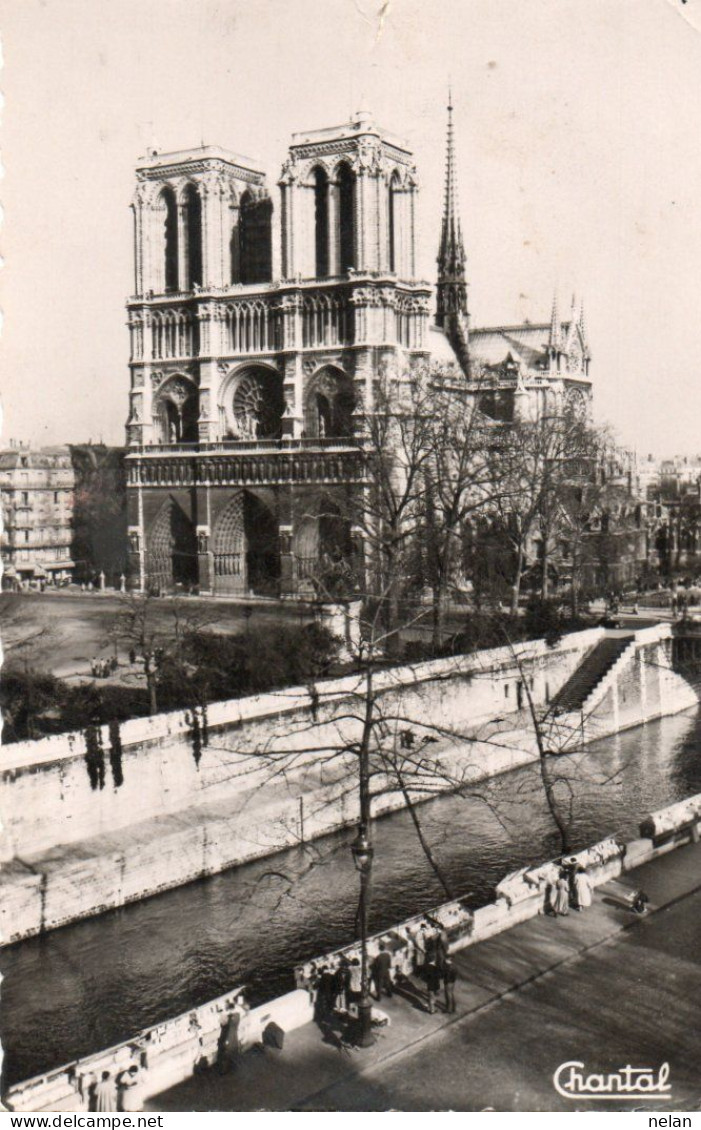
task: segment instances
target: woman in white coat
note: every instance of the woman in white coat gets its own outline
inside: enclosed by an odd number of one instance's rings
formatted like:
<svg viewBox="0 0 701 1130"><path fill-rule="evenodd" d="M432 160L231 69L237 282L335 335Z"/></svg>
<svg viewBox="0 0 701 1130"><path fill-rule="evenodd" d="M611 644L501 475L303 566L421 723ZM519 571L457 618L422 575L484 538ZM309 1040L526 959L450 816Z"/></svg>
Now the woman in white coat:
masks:
<svg viewBox="0 0 701 1130"><path fill-rule="evenodd" d="M592 889L590 880L583 866L578 866L574 876L574 891L576 903L576 909L580 911L592 905Z"/></svg>

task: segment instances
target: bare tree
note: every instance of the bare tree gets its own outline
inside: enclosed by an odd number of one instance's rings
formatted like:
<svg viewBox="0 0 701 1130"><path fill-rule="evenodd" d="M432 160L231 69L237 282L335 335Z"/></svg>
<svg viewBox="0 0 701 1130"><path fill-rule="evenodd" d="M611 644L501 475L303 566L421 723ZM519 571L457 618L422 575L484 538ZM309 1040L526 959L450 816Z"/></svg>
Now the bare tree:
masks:
<svg viewBox="0 0 701 1130"><path fill-rule="evenodd" d="M466 528L494 505L494 500L503 488L503 466L493 460L490 452L494 424L481 411L478 381L473 378L469 387L453 370L433 367L428 375L430 405L429 454L423 471L426 485L424 500L424 548L429 583L432 591L433 648L439 648L444 638L447 608L450 598L458 593L457 582L464 565L462 546Z"/></svg>
<svg viewBox="0 0 701 1130"><path fill-rule="evenodd" d="M540 594L542 600L548 599L551 562L557 537L566 525L565 500L572 483L581 475L581 462L587 458L589 433L585 423L572 411L565 409L542 414L536 420L519 420L503 427L492 449L492 464L503 488L494 494L494 507L501 525L513 548L515 559L511 612L517 615L524 571L537 540L539 547Z"/></svg>
<svg viewBox="0 0 701 1130"><path fill-rule="evenodd" d="M177 598L167 599L157 598L149 594L125 593L120 598L120 607L108 637L113 642L119 639L142 665L149 697L149 710L152 715L158 713L158 668L167 660L182 664L183 646L188 637L214 623L216 619L215 612L197 605L192 606L185 600Z"/></svg>

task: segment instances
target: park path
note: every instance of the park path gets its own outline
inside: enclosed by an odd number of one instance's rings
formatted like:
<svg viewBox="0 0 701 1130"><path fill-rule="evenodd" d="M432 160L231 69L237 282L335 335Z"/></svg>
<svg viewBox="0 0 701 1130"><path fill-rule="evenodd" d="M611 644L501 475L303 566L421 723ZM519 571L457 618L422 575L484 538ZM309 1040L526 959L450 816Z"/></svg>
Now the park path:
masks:
<svg viewBox="0 0 701 1130"><path fill-rule="evenodd" d="M686 845L597 889L591 909L562 918L539 916L454 955L459 974L456 1015L427 1014L419 985L381 1003L392 1020L371 1049L352 1049L312 1024L287 1035L283 1050L257 1049L243 1056L234 1072L221 1077L213 1071L191 1079L148 1102L147 1109L161 1111L460 1109L542 1110L575 1109L571 1101L558 1095L552 1085L553 1069L566 1060L598 1055L597 1069L609 1071L657 1054L657 1063L670 1060L676 1098L689 1104L701 1096L701 1075L698 1071L699 1038L692 1039L701 1002L701 968L696 962L701 902L701 845ZM650 912L642 919L630 912L629 893L642 885L650 896ZM682 953L665 952L674 937ZM654 1109L655 1104L642 1102L636 1109Z"/></svg>

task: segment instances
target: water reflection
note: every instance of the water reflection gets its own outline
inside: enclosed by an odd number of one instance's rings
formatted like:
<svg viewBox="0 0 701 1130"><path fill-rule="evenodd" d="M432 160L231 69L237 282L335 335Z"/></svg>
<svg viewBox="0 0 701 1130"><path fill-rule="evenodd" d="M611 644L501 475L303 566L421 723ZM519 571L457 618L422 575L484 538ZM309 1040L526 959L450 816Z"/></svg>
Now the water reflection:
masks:
<svg viewBox="0 0 701 1130"><path fill-rule="evenodd" d="M263 860L0 951L2 986L2 1034L5 1085L130 1036L132 1032L246 982L259 999L291 986L290 970L296 961L347 941L352 936L358 887L348 848L352 833L339 833L314 845ZM634 837L641 814L701 789L701 717L685 713L595 744L577 761L574 846L583 846L613 832ZM424 831L450 884L477 904L488 900L495 883L509 869L556 854L558 847L535 765L498 778L483 789L483 798L439 797L419 808ZM372 926L383 926L444 900L443 890L419 847L409 814L402 811L380 820L376 826L377 862Z"/></svg>

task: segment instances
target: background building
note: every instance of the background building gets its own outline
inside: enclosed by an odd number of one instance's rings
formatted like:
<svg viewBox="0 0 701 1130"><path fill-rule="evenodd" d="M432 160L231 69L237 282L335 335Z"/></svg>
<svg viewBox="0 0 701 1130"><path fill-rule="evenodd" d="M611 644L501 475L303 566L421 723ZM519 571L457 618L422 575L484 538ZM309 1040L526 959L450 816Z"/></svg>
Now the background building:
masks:
<svg viewBox="0 0 701 1130"><path fill-rule="evenodd" d="M75 566L72 557L75 476L69 447L51 447L40 449L18 446L0 452L0 491L2 499L3 525L2 539L3 585L10 588L29 583L39 586L69 581Z"/></svg>

